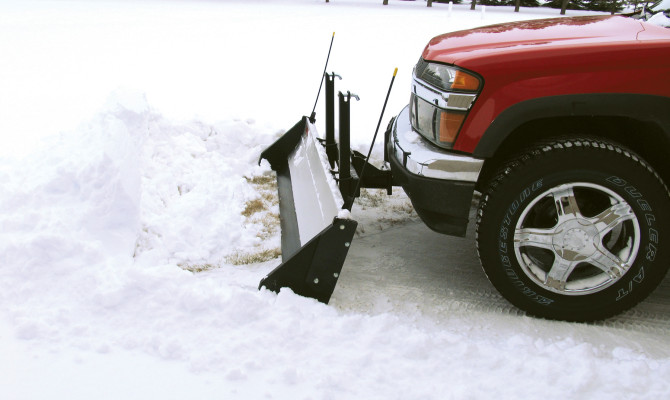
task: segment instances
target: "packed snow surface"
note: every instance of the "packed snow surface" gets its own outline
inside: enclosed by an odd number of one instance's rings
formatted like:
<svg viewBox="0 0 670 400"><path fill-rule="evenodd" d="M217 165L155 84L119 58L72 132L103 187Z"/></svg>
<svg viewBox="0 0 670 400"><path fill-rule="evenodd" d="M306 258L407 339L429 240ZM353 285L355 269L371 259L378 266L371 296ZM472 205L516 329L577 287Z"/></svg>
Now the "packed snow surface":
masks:
<svg viewBox="0 0 670 400"><path fill-rule="evenodd" d="M336 32L329 69L345 77L335 89L357 93L362 101L352 103L353 145L360 150L371 140L394 67L400 68L386 119L405 105L412 67L430 37L449 31L513 20L558 16L558 10L494 8L469 10L469 6L395 1L384 7L381 0L279 0L275 1L139 0L0 1L0 183L0 399L519 399L658 399L670 396L667 306L658 324L630 322L644 313L600 325L558 323L528 318L504 303L485 280L449 272L441 278L422 281L414 268L450 262L456 266L476 259L471 240L431 236L441 249L453 242L459 250L436 261L407 262L425 244L410 235L429 237L401 192L389 197L367 192L352 212L360 227L333 301L328 306L283 290L278 294L256 288L260 279L280 263L278 213L273 174L266 163L256 164L261 151L303 116L311 112L331 37ZM323 130L323 98L317 107L318 129ZM419 282L415 288L401 282Z"/></svg>

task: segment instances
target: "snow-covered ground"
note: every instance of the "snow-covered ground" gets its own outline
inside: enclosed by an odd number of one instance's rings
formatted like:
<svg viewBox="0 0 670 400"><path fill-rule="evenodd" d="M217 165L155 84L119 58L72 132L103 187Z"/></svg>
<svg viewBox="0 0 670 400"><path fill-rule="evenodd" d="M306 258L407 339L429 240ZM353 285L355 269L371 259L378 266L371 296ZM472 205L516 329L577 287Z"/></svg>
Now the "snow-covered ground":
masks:
<svg viewBox="0 0 670 400"><path fill-rule="evenodd" d="M371 192L353 209L361 228L333 302L327 306L282 290L280 294L257 290L258 281L278 263L279 237L274 179L266 164L256 165L261 151L302 116L311 112L332 33L336 32L329 70L344 76L336 87L362 96L352 107L353 144L362 149L371 139L393 70L400 69L387 112L395 113L406 103L411 70L428 38L444 32L512 20L558 16L559 10L494 8L470 10L468 5L426 7L424 2L365 0L220 0L19 0L0 2L0 394L1 399L256 399L472 399L497 398L595 399L666 398L670 393L669 323L658 327L569 324L537 320L515 313L488 294L476 305L433 278L411 291L398 291L390 276L376 276L381 285L346 277L347 270L376 270L375 262L392 265L398 249L412 251L406 237L425 234L402 193L389 198ZM472 247L457 241L465 263L473 263ZM371 258L366 245L389 259ZM470 289L492 294L491 287Z"/></svg>

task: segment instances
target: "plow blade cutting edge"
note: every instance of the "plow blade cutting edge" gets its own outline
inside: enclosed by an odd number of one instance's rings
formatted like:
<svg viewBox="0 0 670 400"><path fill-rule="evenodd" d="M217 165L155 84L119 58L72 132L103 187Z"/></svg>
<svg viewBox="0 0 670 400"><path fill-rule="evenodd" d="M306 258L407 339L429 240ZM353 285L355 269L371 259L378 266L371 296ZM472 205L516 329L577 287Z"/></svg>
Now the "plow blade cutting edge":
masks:
<svg viewBox="0 0 670 400"><path fill-rule="evenodd" d="M336 182L330 170L330 164L324 148L318 141L316 129L307 117L303 117L300 121L261 154L261 160L266 159L276 173L279 197L280 219L282 235L282 264L262 279L259 286L277 292L283 287L288 287L301 296L314 298L323 303L328 303L335 287L356 229L357 222L349 218L349 211L343 209L344 201Z"/></svg>

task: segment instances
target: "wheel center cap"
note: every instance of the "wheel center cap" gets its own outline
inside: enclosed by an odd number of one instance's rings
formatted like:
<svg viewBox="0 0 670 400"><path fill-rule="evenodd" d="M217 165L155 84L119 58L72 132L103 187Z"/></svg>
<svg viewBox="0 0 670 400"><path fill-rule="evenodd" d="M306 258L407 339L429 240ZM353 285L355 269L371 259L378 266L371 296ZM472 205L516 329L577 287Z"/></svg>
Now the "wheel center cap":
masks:
<svg viewBox="0 0 670 400"><path fill-rule="evenodd" d="M583 229L578 228L574 228L567 231L563 237L563 241L564 247L570 250L575 251L579 251L586 247L591 241L591 239L588 235Z"/></svg>
<svg viewBox="0 0 670 400"><path fill-rule="evenodd" d="M595 244L599 239L599 235L597 230L593 224L585 220L579 219L575 219L564 223L557 228L552 244L557 254L568 261L581 261L590 257L596 250Z"/></svg>

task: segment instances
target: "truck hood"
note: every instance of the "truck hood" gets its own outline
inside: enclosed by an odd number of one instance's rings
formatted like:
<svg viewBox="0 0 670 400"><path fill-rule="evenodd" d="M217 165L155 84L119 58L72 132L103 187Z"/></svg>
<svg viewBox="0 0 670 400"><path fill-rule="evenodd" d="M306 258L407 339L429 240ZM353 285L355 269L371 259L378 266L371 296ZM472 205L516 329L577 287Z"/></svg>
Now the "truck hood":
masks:
<svg viewBox="0 0 670 400"><path fill-rule="evenodd" d="M508 53L534 51L562 46L588 46L616 42L641 40L641 34L647 26L633 19L617 16L589 16L585 17L560 18L524 21L488 26L480 28L450 33L433 38L425 48L422 57L427 60L456 64L483 57L488 57L504 51ZM652 32L650 36L663 36L667 41L668 35L664 32Z"/></svg>

